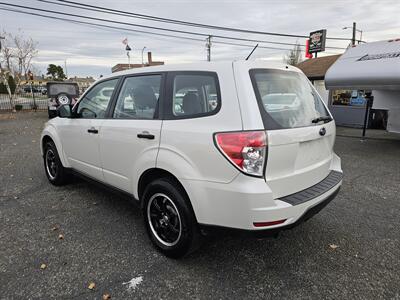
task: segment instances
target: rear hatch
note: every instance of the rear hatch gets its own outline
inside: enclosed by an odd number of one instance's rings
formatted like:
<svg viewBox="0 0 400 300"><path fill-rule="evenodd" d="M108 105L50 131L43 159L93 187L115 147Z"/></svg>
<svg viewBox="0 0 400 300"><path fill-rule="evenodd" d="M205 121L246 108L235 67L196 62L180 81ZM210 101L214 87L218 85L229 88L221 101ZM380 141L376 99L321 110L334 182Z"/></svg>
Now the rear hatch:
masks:
<svg viewBox="0 0 400 300"><path fill-rule="evenodd" d="M272 191L275 198L286 196L303 190L323 180L329 174L331 161L333 157L333 148L335 137L335 124L319 96L305 76L301 72L270 69L251 69L250 75L264 126L267 132L268 142L268 155L265 173L265 179Z"/></svg>

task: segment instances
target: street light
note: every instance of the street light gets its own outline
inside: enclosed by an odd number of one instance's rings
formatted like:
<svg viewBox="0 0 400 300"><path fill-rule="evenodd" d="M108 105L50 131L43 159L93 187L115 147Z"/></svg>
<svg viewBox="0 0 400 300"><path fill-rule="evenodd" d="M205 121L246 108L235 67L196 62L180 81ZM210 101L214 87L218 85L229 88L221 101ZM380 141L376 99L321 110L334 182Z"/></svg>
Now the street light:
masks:
<svg viewBox="0 0 400 300"><path fill-rule="evenodd" d="M347 27L343 27L342 30L351 29L352 29L360 33L360 41L359 39L358 43L362 42L362 38L363 30L358 29L351 27L345 26Z"/></svg>
<svg viewBox="0 0 400 300"><path fill-rule="evenodd" d="M144 67L144 61L143 54L144 56L144 51L146 48L147 47L143 47L141 55L142 57L142 67Z"/></svg>

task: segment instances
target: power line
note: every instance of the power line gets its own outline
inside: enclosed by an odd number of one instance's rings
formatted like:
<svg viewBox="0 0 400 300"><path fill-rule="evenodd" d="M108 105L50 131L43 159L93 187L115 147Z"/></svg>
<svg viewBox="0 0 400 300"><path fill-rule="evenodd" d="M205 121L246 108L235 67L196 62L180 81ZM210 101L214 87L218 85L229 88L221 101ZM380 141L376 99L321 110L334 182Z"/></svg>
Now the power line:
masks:
<svg viewBox="0 0 400 300"><path fill-rule="evenodd" d="M8 3L0 2L1 5L3 5L25 9L43 12L62 15L67 16L80 18L92 20L97 21L110 23L122 25L131 26L164 31L185 34L192 35L201 36L205 38L209 36L209 34L172 29L162 28L158 27L139 24L136 24L118 21L100 18L85 16L63 12L55 11L44 9L30 7L13 4ZM211 35L214 37L222 39L227 39L241 41L248 41L258 43L267 43L294 46L298 44L276 42L260 40L252 39L248 39L235 37L231 37L219 35ZM327 47L325 48L338 49L345 49L347 48L333 47ZM304 47L304 44L299 46Z"/></svg>
<svg viewBox="0 0 400 300"><path fill-rule="evenodd" d="M188 25L185 23L194 24L198 23L194 23L182 21L178 21L162 18L155 17L151 17L146 15L140 15L135 13L125 12L117 10L105 8L101 8L97 6L82 4L73 5L69 4L53 2L54 1L58 1L60 0L55 0L51 1L47 0L35 0L37 1L51 4L58 5L86 10L99 12L128 17L132 17L142 19L154 21L164 22L173 24L184 25ZM288 45L293 46L297 44L292 43L288 43L272 41L263 41L264 43L268 43L280 45ZM247 39L236 39L238 40L256 42L262 42L258 40ZM217 38L232 39L231 37L227 37L216 35L210 35ZM70 1L60 1L60 2L77 3ZM161 19L166 21L157 20L151 18L156 18ZM209 25L204 25L205 29ZM301 45L299 46L306 47ZM213 27L212 25L209 26ZM209 36L209 34L206 35ZM255 46L250 46L253 47Z"/></svg>
<svg viewBox="0 0 400 300"><path fill-rule="evenodd" d="M126 12L119 10L104 7L100 6L91 5L77 2L65 0L55 0L51 1L45 0L37 0L37 1L67 6L89 10L102 12L111 14L115 14L127 16L159 22L163 22L175 24L212 29L245 33L257 34L266 35L286 37L305 38L309 38L309 36L270 32L258 31L228 27L211 25L207 24L197 23L179 20L175 19L165 18L149 15L130 12ZM327 39L349 41L349 38L327 37ZM61 4L53 1L62 2ZM72 4L76 6L72 6Z"/></svg>
<svg viewBox="0 0 400 300"><path fill-rule="evenodd" d="M67 22L75 24L85 25L97 27L106 28L116 30L120 30L130 32L140 33L161 36L166 37L177 38L201 42L205 41L202 39L188 37L169 34L166 34L146 31L126 28L95 23L75 20L68 19L52 16L45 15L36 13L23 11L14 9L2 8L0 6L0 10L9 11L23 14L36 16L51 19ZM219 41L213 41L213 43L227 45L246 47L252 48L254 45L235 43ZM292 50L288 48L283 48L263 46L259 46L259 48L266 49L280 50L287 51Z"/></svg>

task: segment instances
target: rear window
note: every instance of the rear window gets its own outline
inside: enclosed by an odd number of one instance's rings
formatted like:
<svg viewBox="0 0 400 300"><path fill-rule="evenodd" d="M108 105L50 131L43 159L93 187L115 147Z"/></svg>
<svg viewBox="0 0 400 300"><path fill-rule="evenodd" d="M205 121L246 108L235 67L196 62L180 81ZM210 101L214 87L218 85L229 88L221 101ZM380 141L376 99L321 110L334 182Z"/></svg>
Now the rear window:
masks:
<svg viewBox="0 0 400 300"><path fill-rule="evenodd" d="M79 96L79 89L77 84L65 83L57 83L53 84L49 83L48 86L48 95L51 97L56 96L61 93L63 93L72 96Z"/></svg>
<svg viewBox="0 0 400 300"><path fill-rule="evenodd" d="M327 117L329 115L322 101L315 91L311 84L303 74L297 72L265 69L252 69L250 74L253 86L258 102L262 118L266 129L280 129L302 127L315 125L311 120L321 117Z"/></svg>

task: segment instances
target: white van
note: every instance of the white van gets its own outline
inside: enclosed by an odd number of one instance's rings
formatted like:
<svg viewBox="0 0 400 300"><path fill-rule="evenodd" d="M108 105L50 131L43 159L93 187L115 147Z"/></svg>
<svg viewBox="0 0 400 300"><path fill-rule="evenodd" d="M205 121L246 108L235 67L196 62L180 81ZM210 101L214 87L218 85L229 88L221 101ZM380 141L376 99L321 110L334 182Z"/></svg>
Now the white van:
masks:
<svg viewBox="0 0 400 300"><path fill-rule="evenodd" d="M43 131L41 145L47 177L52 184L60 185L66 182L70 173L78 173L128 194L140 203L149 237L156 247L170 257L180 257L195 248L201 235L213 228L228 228L251 232L271 234L294 226L316 213L335 197L343 181L340 159L333 151L335 136L335 124L330 113L311 84L300 70L291 66L255 61L234 61L141 68L113 74L94 83L73 107L66 105L59 108L57 118L50 120Z"/></svg>

